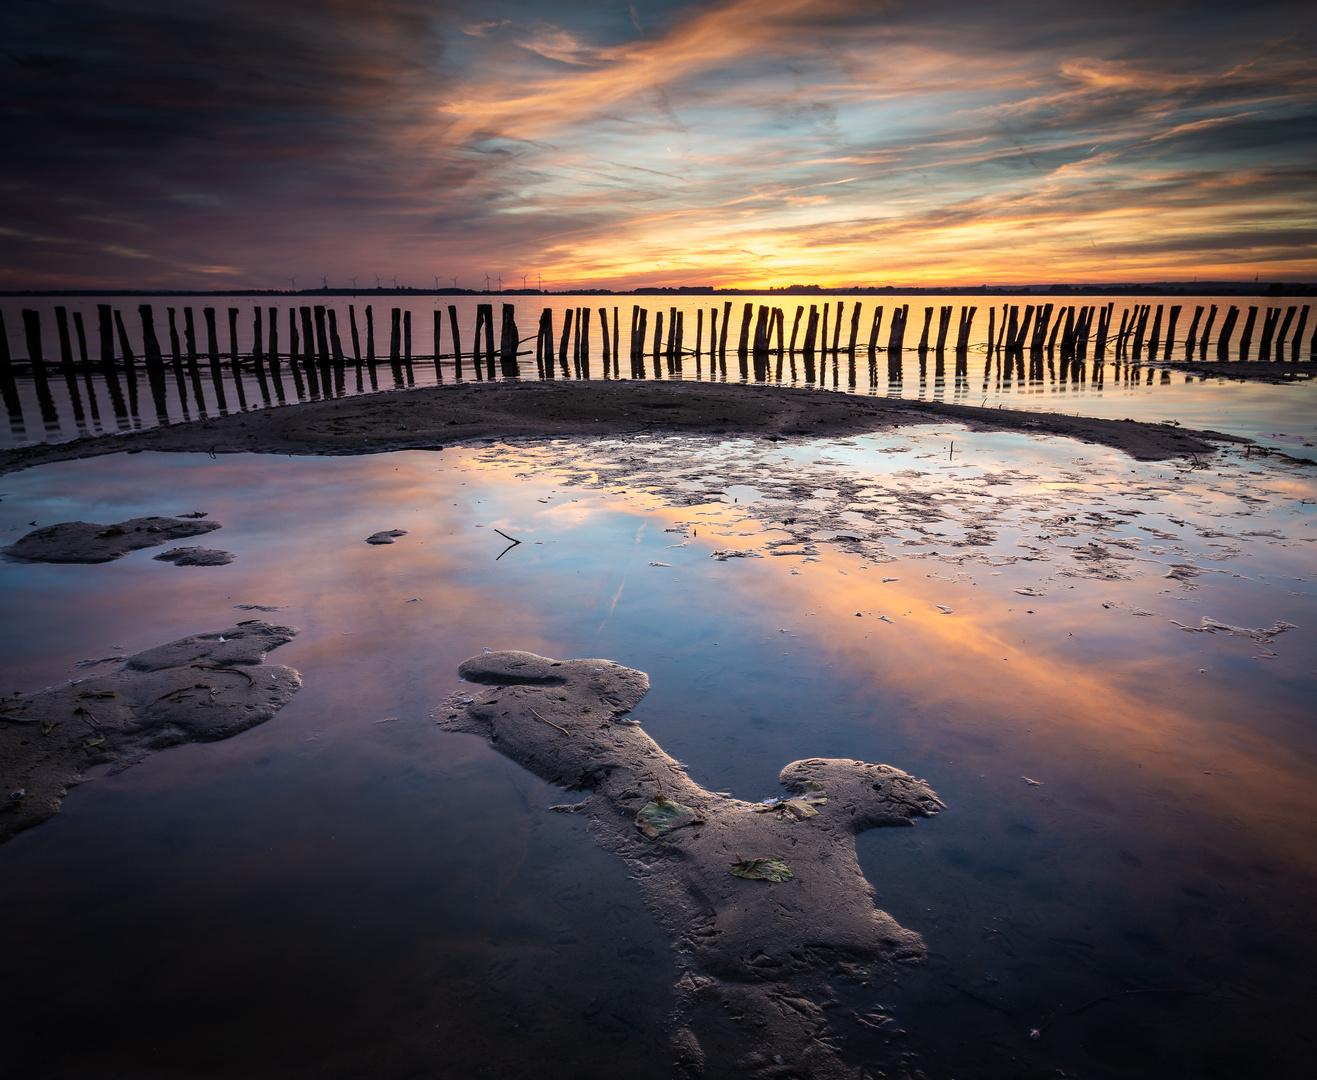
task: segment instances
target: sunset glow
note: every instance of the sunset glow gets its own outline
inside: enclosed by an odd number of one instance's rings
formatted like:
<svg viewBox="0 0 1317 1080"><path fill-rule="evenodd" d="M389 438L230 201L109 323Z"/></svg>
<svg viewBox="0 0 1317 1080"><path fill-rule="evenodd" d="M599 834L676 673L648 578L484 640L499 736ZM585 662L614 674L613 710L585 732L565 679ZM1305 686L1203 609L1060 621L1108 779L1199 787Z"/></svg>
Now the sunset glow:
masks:
<svg viewBox="0 0 1317 1080"><path fill-rule="evenodd" d="M177 5L88 1L10 7L3 18L15 58L1 75L9 141L0 224L3 287L338 288L449 286L564 289L683 285L734 287L1011 284L1057 281L1306 280L1314 276L1314 17L1308 5L859 4L853 0L731 0L720 4L320 3Z"/></svg>

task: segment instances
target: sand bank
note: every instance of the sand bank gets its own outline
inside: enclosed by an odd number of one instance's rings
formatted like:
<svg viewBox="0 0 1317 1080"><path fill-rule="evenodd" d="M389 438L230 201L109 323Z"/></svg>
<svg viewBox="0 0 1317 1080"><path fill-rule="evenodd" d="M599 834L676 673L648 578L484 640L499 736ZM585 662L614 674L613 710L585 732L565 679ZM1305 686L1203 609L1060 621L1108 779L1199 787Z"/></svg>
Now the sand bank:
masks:
<svg viewBox="0 0 1317 1080"><path fill-rule="evenodd" d="M300 689L300 675L292 668L263 664L267 652L293 639L296 629L253 620L220 631L190 636L122 658L122 665L107 674L72 680L35 692L0 699L0 843L54 815L67 788L79 783L88 769L107 764L116 773L144 759L153 751L184 743L223 740L268 720Z"/></svg>
<svg viewBox="0 0 1317 1080"><path fill-rule="evenodd" d="M755 804L705 790L626 714L649 690L646 674L606 660L556 661L526 652L504 651L473 657L458 668L464 680L492 687L454 696L435 715L448 730L481 735L497 750L537 775L568 790L589 790L587 798L555 809L591 815L589 834L605 849L623 858L658 924L673 939L677 960L676 1009L669 1031L675 1055L691 1075L795 1076L804 1080L839 1080L856 1074L845 1058L843 1018L824 1010L836 1004L833 981L862 984L892 962L917 962L925 956L923 939L874 906L872 889L858 866L855 835L881 826L906 826L943 808L929 785L891 766L840 759L806 759L787 764L779 776L786 796L771 804ZM710 1039L699 1014L711 1008L735 1028ZM846 1022L874 1026L886 1017L851 1017Z"/></svg>
<svg viewBox="0 0 1317 1080"><path fill-rule="evenodd" d="M295 454L362 454L404 449L431 449L469 440L541 435L579 436L648 431L745 434L774 438L853 434L950 420L975 429L1050 433L1119 449L1137 460L1164 460L1179 456L1213 454L1215 442L1249 442L1238 436L1128 420L1108 420L1043 412L977 408L941 402L881 398L760 385L623 381L590 383L481 383L387 392L273 408L55 444L40 444L0 450L0 474L44 463L122 452L158 451L245 452Z"/></svg>

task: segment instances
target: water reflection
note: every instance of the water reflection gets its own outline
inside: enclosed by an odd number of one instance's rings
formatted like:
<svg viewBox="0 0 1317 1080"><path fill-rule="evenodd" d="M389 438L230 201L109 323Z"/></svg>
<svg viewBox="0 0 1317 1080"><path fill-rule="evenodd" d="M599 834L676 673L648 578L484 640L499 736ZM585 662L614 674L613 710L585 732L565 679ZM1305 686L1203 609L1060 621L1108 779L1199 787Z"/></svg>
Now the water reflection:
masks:
<svg viewBox="0 0 1317 1080"><path fill-rule="evenodd" d="M308 1055L329 1075L353 1075L369 1045L402 1048L372 1067L382 1077L491 1054L503 1074L572 1075L573 1044L611 1040L597 1067L658 1060L670 969L619 867L596 857L584 829L544 811L561 799L473 741L435 732L426 714L454 685L455 664L480 648L524 647L554 656L607 656L650 672L653 689L633 715L706 786L752 798L771 794L782 763L813 754L889 761L928 778L950 808L927 828L869 833L860 846L882 906L927 937L931 963L875 988L838 988L892 1008L929 1075L1192 1075L1223 1059L1237 1076L1293 1074L1314 937L1308 910L1317 851L1307 688L1314 660L1308 631L1186 633L1206 617L1243 629L1314 622L1306 543L1315 491L1302 469L1227 457L1210 472L1136 463L1063 440L981 435L945 427L780 448L748 440L654 438L351 459L281 459L147 454L50 466L8 477L3 526L203 509L225 525L215 541L239 556L228 568L187 571L153 562L148 551L99 567L0 565L11 618L1 631L13 686L47 685L111 643L133 649L239 617L233 603L272 604L304 633L275 657L302 670L306 688L274 721L226 743L181 748L72 792L60 817L0 850L5 955L30 958L25 994L7 1043L20 1057L58 1016L88 1025L63 1060L138 1065L145 1033L180 1055L220 1018L226 1045ZM1104 995L1149 989L1185 991L1178 1000L1119 996L1074 1017L1068 1012ZM391 547L368 547L363 537L394 526L409 532ZM118 999L133 1001L135 1024L116 1029ZM96 994L70 1001L63 986L96 987ZM499 530L523 540L505 558ZM275 981L251 982L271 956Z"/></svg>
<svg viewBox="0 0 1317 1080"><path fill-rule="evenodd" d="M987 297L962 297L936 307L851 298L795 305L789 336L780 296L706 307L687 298L656 310L632 304L628 365L622 364L621 306L577 306L541 309L532 350L526 331L532 316L502 302L496 342L494 305L469 298L431 310L429 319L407 307L325 298L325 303L262 307L261 301L181 307L165 306L169 355L162 346L155 305L138 303L136 315L110 303L80 302L22 309L23 345L11 344L0 318L0 386L10 423L9 442L49 441L390 388L438 385L449 380L586 379L727 379L730 350L733 379L878 395L1050 409L1074 407L1094 414L1161 420L1189 397L1204 402L1203 415L1211 418L1210 397L1241 392L1146 365L1191 358L1245 359L1276 363L1312 354L1307 335L1308 305L1252 307L1236 341L1239 307L1231 304L1215 337L1218 304L1197 305L1184 337L1179 336L1184 305L1107 300L1090 304L1008 303L987 306L986 338L980 308ZM99 356L89 357L81 304L99 328ZM387 321L387 344L376 340L376 315ZM111 429L101 421L102 405L115 418ZM1314 432L1297 424L1300 443Z"/></svg>

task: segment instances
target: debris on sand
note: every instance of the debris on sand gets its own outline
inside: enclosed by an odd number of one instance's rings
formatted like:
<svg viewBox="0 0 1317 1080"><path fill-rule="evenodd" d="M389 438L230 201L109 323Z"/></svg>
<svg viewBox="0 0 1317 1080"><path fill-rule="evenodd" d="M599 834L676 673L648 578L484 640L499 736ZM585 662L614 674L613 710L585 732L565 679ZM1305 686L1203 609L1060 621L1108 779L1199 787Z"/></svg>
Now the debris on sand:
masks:
<svg viewBox="0 0 1317 1080"><path fill-rule="evenodd" d="M561 810L590 814L589 833L601 846L625 860L650 911L674 943L678 972L672 1048L692 1074L778 1076L773 1059L792 1061L792 1076L821 1079L853 1075L843 1045L816 1037L834 998L828 980L840 975L863 982L894 961L919 961L925 954L923 939L875 907L856 854L855 835L881 826L906 826L943 808L929 785L893 767L842 759L809 758L786 765L778 779L789 795L783 800L756 804L704 789L626 715L649 689L646 674L604 659L557 661L527 652L505 651L477 655L458 667L462 679L485 687L472 697L453 695L436 710L436 721L448 730L481 735L495 749L550 783L591 794ZM720 1035L701 1044L702 1013L714 1006L736 1017L745 1042L735 1047Z"/></svg>
<svg viewBox="0 0 1317 1080"><path fill-rule="evenodd" d="M1171 622L1186 632L1201 633L1220 633L1249 638L1260 643L1269 643L1277 635L1291 629L1296 629L1298 625L1278 620L1272 627L1258 628L1249 628L1236 626L1205 616L1201 618L1201 625L1196 627L1173 620Z"/></svg>
<svg viewBox="0 0 1317 1080"><path fill-rule="evenodd" d="M210 549L198 546L175 548L154 556L154 560L170 562L177 566L215 566L226 565L234 561L235 557L232 553L216 549Z"/></svg>
<svg viewBox="0 0 1317 1080"><path fill-rule="evenodd" d="M188 742L225 740L271 718L300 687L300 675L292 668L263 664L267 652L291 640L298 630L251 620L221 631L194 635L128 656L120 668L106 674L66 682L39 692L0 699L0 790L24 790L24 797L0 805L0 843L56 814L66 789L79 783L86 768L110 763L112 773L124 770L155 751Z"/></svg>
<svg viewBox="0 0 1317 1080"><path fill-rule="evenodd" d="M377 532L366 538L365 542L374 545L383 545L395 543L395 538L407 535L407 530L394 529Z"/></svg>
<svg viewBox="0 0 1317 1080"><path fill-rule="evenodd" d="M0 551L13 558L36 562L65 563L102 563L121 558L128 552L210 532L221 527L220 523L211 521L184 521L174 518L152 516L132 519L109 525L77 521L59 523L34 530Z"/></svg>

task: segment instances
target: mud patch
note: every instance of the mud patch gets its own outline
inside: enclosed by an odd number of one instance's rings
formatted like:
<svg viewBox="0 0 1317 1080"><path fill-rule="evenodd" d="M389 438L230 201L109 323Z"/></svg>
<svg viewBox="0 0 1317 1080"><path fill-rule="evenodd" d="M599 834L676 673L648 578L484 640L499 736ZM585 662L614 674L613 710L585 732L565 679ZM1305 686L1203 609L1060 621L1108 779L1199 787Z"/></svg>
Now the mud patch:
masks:
<svg viewBox="0 0 1317 1080"><path fill-rule="evenodd" d="M300 675L291 668L263 664L265 653L293 639L296 629L253 621L216 632L194 635L126 657L120 668L107 674L66 682L36 693L0 698L0 843L56 814L63 796L93 766L110 764L110 772L120 772L158 750L188 742L225 740L271 718L300 687Z"/></svg>
<svg viewBox="0 0 1317 1080"><path fill-rule="evenodd" d="M214 531L222 526L218 522L158 517L133 518L110 526L80 521L64 522L39 528L0 550L6 556L32 562L68 563L103 563L121 558L128 552Z"/></svg>
<svg viewBox="0 0 1317 1080"><path fill-rule="evenodd" d="M678 972L672 1046L680 1062L691 1074L725 1075L730 1068L752 1077L842 1078L855 1068L824 1010L836 1001L832 980L864 981L894 962L917 962L925 956L924 940L875 907L856 855L855 835L882 826L906 826L943 808L929 785L893 767L843 759L812 758L789 763L778 777L789 798L756 804L707 791L626 715L649 689L647 675L607 660L556 661L527 652L503 651L473 657L458 668L462 678L490 688L449 698L435 714L446 730L481 735L496 750L552 784L591 792L584 800L554 809L591 815L589 832L602 847L626 860L648 908L674 943ZM755 1054L724 1060L716 1038L707 1047L698 1007L715 1003L755 1040Z"/></svg>

